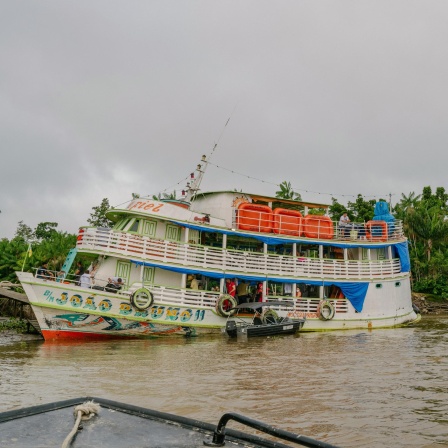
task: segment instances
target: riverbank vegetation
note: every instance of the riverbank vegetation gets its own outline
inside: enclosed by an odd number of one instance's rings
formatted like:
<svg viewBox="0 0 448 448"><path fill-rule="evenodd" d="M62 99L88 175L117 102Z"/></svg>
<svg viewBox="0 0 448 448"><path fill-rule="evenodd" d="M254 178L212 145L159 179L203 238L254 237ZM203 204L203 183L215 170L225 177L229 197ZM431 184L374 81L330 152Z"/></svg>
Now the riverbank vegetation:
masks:
<svg viewBox="0 0 448 448"><path fill-rule="evenodd" d="M5 320L1 320L0 323L0 332L9 331L11 331L17 333L27 333L28 331L27 323L25 320L12 317L10 318Z"/></svg>

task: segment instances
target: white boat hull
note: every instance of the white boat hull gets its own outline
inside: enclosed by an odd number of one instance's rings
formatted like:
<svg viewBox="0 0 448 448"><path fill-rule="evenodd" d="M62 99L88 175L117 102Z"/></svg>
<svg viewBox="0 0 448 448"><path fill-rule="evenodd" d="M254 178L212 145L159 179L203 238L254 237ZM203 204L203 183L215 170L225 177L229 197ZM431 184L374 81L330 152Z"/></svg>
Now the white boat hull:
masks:
<svg viewBox="0 0 448 448"><path fill-rule="evenodd" d="M196 307L174 304L155 304L143 311L136 310L130 305L129 298L115 294L50 281L35 279L30 273L17 273L35 314L43 335L45 339L144 337L175 335L192 336L198 333L218 333L225 326L226 318L219 316L212 307Z"/></svg>
<svg viewBox="0 0 448 448"><path fill-rule="evenodd" d="M220 316L212 306L195 306L177 303L158 303L157 298L152 306L146 310L140 311L133 308L127 296L109 293L56 282L36 279L30 273L17 273L31 304L45 339L95 339L108 338L170 336L174 335L189 336L205 333L224 333L227 318ZM382 281L381 288L377 288L378 283L370 283L362 311L357 313L346 299L329 299L335 309L334 317L329 320L322 320L317 310L320 300L303 298L294 300L294 310L278 309L278 315L293 318L307 318L301 331L320 331L350 329L368 329L401 326L416 321L420 317L413 311L410 296L409 280L407 276L400 281Z"/></svg>

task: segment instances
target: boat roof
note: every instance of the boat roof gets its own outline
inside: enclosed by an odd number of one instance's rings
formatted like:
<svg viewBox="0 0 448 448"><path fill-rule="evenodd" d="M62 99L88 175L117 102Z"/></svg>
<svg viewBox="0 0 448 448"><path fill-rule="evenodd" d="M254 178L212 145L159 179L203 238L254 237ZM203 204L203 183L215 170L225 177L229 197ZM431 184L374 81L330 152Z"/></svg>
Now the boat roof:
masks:
<svg viewBox="0 0 448 448"><path fill-rule="evenodd" d="M294 305L293 301L271 301L267 302L253 302L243 303L236 306L232 308L237 310L244 309L257 309L262 307L275 306L288 306L292 307Z"/></svg>
<svg viewBox="0 0 448 448"><path fill-rule="evenodd" d="M223 190L219 191L201 192L197 193L195 197L196 199L201 196L205 197L206 196L225 193L240 194L247 195L251 197L253 201L262 202L272 202L281 203L298 206L305 206L309 208L323 208L327 209L331 206L328 204L317 203L304 201L298 201L290 199L286 199L275 197L263 195L256 194L247 192L230 190Z"/></svg>
<svg viewBox="0 0 448 448"><path fill-rule="evenodd" d="M231 446L237 448L251 447L264 448L273 448L286 445L279 443L279 439L314 448L336 448L335 446L301 435L288 432L238 414L228 413L221 417L218 426L206 422L95 397L83 397L4 412L0 413L1 442L6 441L9 448L33 448L40 446L50 448L64 446L67 439L70 446L83 447L106 447L111 448L156 446L162 448L186 448L204 446L205 442L210 446ZM82 422L82 431L75 431L76 440L71 446L69 435L73 436L75 418L74 413L78 406L84 407L89 402L101 405L100 412L92 418ZM231 419L244 425L277 438L272 440L230 428L226 428L226 423ZM218 444L215 439L223 443Z"/></svg>

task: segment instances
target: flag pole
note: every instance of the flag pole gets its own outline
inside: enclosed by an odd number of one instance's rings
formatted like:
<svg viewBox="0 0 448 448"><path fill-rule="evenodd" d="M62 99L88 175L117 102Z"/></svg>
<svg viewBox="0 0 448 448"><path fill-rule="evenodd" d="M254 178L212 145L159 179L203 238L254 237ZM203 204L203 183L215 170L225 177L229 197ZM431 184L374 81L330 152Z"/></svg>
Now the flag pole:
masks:
<svg viewBox="0 0 448 448"><path fill-rule="evenodd" d="M32 252L31 245L31 243L29 243L26 254L22 267L22 273L24 270L24 268L26 260L28 257L29 254L31 257Z"/></svg>

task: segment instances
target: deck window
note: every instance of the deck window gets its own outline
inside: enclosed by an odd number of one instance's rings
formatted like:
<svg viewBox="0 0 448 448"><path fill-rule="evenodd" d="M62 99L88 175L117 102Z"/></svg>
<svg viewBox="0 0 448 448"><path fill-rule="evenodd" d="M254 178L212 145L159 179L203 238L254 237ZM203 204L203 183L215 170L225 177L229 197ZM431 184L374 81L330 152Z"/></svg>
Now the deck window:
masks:
<svg viewBox="0 0 448 448"><path fill-rule="evenodd" d="M181 231L180 227L173 225L166 224L166 230L165 239L171 241L180 241Z"/></svg>
<svg viewBox="0 0 448 448"><path fill-rule="evenodd" d="M114 226L115 231L116 230L122 230L128 225L131 220L131 218L125 218L121 220Z"/></svg>
<svg viewBox="0 0 448 448"><path fill-rule="evenodd" d="M157 224L155 221L152 221L144 220L142 224L142 232L141 232L143 236L154 237L155 237Z"/></svg>
<svg viewBox="0 0 448 448"><path fill-rule="evenodd" d="M140 221L139 219L135 219L133 223L131 225L128 230L130 232L138 232Z"/></svg>
<svg viewBox="0 0 448 448"><path fill-rule="evenodd" d="M144 267L143 278L143 282L145 285L148 284L153 284L154 282L154 274L155 268L153 267Z"/></svg>

